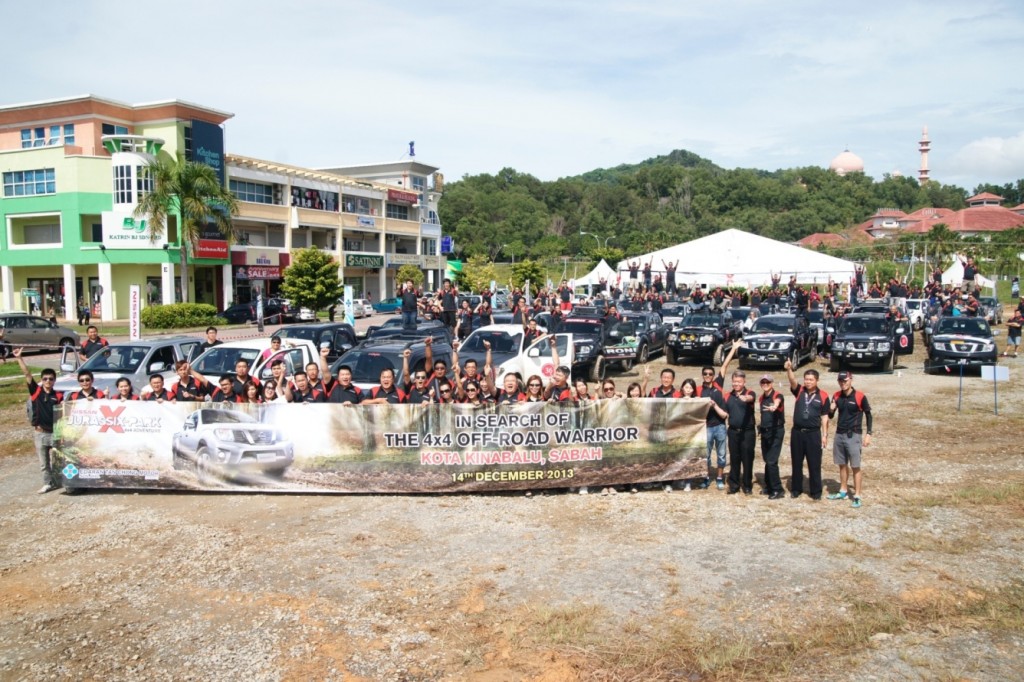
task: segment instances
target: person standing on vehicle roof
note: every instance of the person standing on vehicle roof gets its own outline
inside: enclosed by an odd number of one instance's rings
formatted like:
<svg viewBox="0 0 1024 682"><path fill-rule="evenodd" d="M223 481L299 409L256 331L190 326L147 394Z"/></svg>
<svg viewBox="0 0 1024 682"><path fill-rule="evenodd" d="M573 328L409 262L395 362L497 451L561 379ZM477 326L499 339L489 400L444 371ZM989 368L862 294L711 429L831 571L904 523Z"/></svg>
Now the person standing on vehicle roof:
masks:
<svg viewBox="0 0 1024 682"><path fill-rule="evenodd" d="M854 390L852 372L844 371L838 374L840 390L834 394L829 416L834 418L838 411L837 431L833 447L833 456L835 464L840 467L840 490L836 493L829 495L829 500L846 500L849 496L848 486L851 470L853 475L853 484L852 507L857 508L861 507L862 481L862 448L870 446L873 427L872 413L868 399L862 392Z"/></svg>
<svg viewBox="0 0 1024 682"><path fill-rule="evenodd" d="M827 445L830 402L827 393L818 387L819 375L818 370L808 369L803 373L804 385L799 385L796 379L791 361L786 359L785 366L792 393L795 397L793 424L791 435L791 456L792 464L791 497L799 498L803 491L803 461L807 461L810 497L815 500L821 499L822 491L821 464L823 448Z"/></svg>
<svg viewBox="0 0 1024 682"><path fill-rule="evenodd" d="M417 325L417 314L420 306L418 296L412 281L407 279L400 294L401 302L402 326L406 331L412 331L416 329Z"/></svg>
<svg viewBox="0 0 1024 682"><path fill-rule="evenodd" d="M443 283L442 289L438 295L441 303L442 317L443 324L450 329L454 336L456 332L456 322L457 302L458 292L453 286L451 280L446 278Z"/></svg>
<svg viewBox="0 0 1024 682"><path fill-rule="evenodd" d="M40 377L41 385L37 383L22 357L23 348L19 347L12 352L25 378L31 404L31 424L35 432L34 437L35 449L39 460L43 483L37 494L44 494L57 488L55 476L50 460L50 451L53 445L53 432L56 419L55 408L63 402L64 395L53 388L57 373L51 368L43 368Z"/></svg>

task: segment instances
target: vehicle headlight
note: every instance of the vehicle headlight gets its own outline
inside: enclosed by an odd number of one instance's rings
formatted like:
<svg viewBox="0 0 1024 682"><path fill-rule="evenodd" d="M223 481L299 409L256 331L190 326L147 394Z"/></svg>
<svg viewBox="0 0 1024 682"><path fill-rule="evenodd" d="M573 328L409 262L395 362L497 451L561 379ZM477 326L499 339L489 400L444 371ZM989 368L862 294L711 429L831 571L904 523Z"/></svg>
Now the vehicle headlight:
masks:
<svg viewBox="0 0 1024 682"><path fill-rule="evenodd" d="M791 347L792 343L787 341L785 342L780 342L778 346L780 350L787 350Z"/></svg>
<svg viewBox="0 0 1024 682"><path fill-rule="evenodd" d="M214 430L214 434L219 440L226 441L234 441L234 433L232 429L219 428Z"/></svg>
<svg viewBox="0 0 1024 682"><path fill-rule="evenodd" d="M845 342L835 341L832 345L832 349L835 351L845 351Z"/></svg>
<svg viewBox="0 0 1024 682"><path fill-rule="evenodd" d="M709 334L706 334L699 337L699 341L702 343L711 343L714 339L713 335Z"/></svg>
<svg viewBox="0 0 1024 682"><path fill-rule="evenodd" d="M993 343L986 343L985 345L984 343L982 350L985 352L991 352L995 350L995 344Z"/></svg>
<svg viewBox="0 0 1024 682"><path fill-rule="evenodd" d="M674 333L668 335L668 340L671 341L677 341L678 337L678 335Z"/></svg>
<svg viewBox="0 0 1024 682"><path fill-rule="evenodd" d="M879 342L877 345L877 349L880 351L891 351L891 346L890 342Z"/></svg>
<svg viewBox="0 0 1024 682"><path fill-rule="evenodd" d="M583 355L587 355L591 353L594 348L590 345L581 345L578 350L579 353Z"/></svg>

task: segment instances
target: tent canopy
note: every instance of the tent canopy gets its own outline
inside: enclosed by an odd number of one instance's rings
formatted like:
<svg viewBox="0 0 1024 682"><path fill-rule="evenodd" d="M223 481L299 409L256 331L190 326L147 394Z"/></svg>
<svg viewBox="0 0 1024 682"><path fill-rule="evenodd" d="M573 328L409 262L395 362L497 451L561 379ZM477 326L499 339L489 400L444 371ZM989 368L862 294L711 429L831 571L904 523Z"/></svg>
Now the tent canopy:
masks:
<svg viewBox="0 0 1024 682"><path fill-rule="evenodd" d="M840 283L848 283L855 275L855 266L852 262L786 243L734 229L729 229L718 233L619 262L616 276L621 276L623 288L628 285L628 270L630 261L642 266L651 261L652 274L661 274L664 281L667 263L675 263L677 284L696 283L712 286L741 286L748 287L770 285L772 273L781 274L784 282L792 275L796 275L800 282L825 284L831 279Z"/></svg>
<svg viewBox="0 0 1024 682"><path fill-rule="evenodd" d="M577 278L574 282L574 287L583 287L597 285L603 279L610 284L615 282L617 274L603 258L598 265L589 273L583 277Z"/></svg>

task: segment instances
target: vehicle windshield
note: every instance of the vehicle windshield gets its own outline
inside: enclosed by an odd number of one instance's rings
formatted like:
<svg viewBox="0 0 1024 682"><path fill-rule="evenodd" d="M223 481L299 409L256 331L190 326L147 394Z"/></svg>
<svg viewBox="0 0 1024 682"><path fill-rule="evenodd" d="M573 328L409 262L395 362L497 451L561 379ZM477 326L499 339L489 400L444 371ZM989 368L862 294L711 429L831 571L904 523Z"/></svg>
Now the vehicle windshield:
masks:
<svg viewBox="0 0 1024 682"><path fill-rule="evenodd" d="M499 353L517 353L521 347L523 335L519 333L512 335L502 331L477 331L470 335L461 345L459 350L483 353L487 351L482 344L485 340L490 342L492 352Z"/></svg>
<svg viewBox="0 0 1024 682"><path fill-rule="evenodd" d="M717 327L720 323L721 319L721 315L715 314L690 314L683 319L682 324L684 326Z"/></svg>
<svg viewBox="0 0 1024 682"><path fill-rule="evenodd" d="M980 318L961 317L945 317L939 319L935 333L940 334L959 334L991 337L991 331L989 326L985 320Z"/></svg>
<svg viewBox="0 0 1024 682"><path fill-rule="evenodd" d="M362 383L379 383L380 375L383 370L389 368L396 372L396 382L401 380L400 374L401 362L396 366L391 356L375 351L351 351L343 357L343 362L339 362L334 370L336 374L336 368L343 366L350 368L353 382Z"/></svg>
<svg viewBox="0 0 1024 682"><path fill-rule="evenodd" d="M883 316L873 317L850 317L844 318L838 331L839 334L885 334L887 329L887 321Z"/></svg>
<svg viewBox="0 0 1024 682"><path fill-rule="evenodd" d="M917 300L911 300L907 299L906 304L907 308L911 310L916 310L921 308L921 301Z"/></svg>
<svg viewBox="0 0 1024 682"><path fill-rule="evenodd" d="M564 333L594 335L600 334L602 326L600 323L595 323L580 321L567 321L562 324L560 331Z"/></svg>
<svg viewBox="0 0 1024 682"><path fill-rule="evenodd" d="M137 371L147 356L150 350L150 346L124 345L111 345L91 357L81 366L80 370L89 370L95 372L116 372L124 374L130 374Z"/></svg>
<svg viewBox="0 0 1024 682"><path fill-rule="evenodd" d="M204 409L202 412L202 422L206 424L219 423L255 423L257 420L245 413L233 410L221 409Z"/></svg>
<svg viewBox="0 0 1024 682"><path fill-rule="evenodd" d="M752 325L750 333L793 333L794 329L794 318L779 318L761 317Z"/></svg>
<svg viewBox="0 0 1024 682"><path fill-rule="evenodd" d="M996 298L992 297L981 297L979 300L980 303L986 306L993 307L998 306L999 304Z"/></svg>
<svg viewBox="0 0 1024 682"><path fill-rule="evenodd" d="M275 334L282 338L288 338L308 340L315 343L318 342L322 330L317 328L307 328L301 328L281 329Z"/></svg>
<svg viewBox="0 0 1024 682"><path fill-rule="evenodd" d="M644 331L648 329L647 319L643 317L631 317L627 320L635 327L635 331L628 333L636 333Z"/></svg>
<svg viewBox="0 0 1024 682"><path fill-rule="evenodd" d="M821 310L807 310L804 314L809 323L824 323L824 312Z"/></svg>
<svg viewBox="0 0 1024 682"><path fill-rule="evenodd" d="M260 349L217 346L209 349L195 359L192 363L193 368L204 375L217 377L226 374L234 374L236 366L238 360L246 360L251 369L261 353Z"/></svg>

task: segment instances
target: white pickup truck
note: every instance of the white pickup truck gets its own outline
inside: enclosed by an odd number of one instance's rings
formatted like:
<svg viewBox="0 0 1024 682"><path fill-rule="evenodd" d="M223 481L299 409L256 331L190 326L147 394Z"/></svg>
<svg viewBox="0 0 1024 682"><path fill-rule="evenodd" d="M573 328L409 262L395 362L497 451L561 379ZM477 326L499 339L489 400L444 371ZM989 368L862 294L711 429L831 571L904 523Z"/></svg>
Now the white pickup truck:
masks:
<svg viewBox="0 0 1024 682"><path fill-rule="evenodd" d="M267 353L271 348L270 340L266 338L226 342L208 349L191 361L192 367L203 375L215 386L222 375L234 375L237 360L246 360L249 364L249 374L263 381L272 377L271 366L279 358L286 362L286 375L293 376L297 369L304 369L309 362L320 364L319 349L309 340L293 338L282 339L281 347L277 352Z"/></svg>

